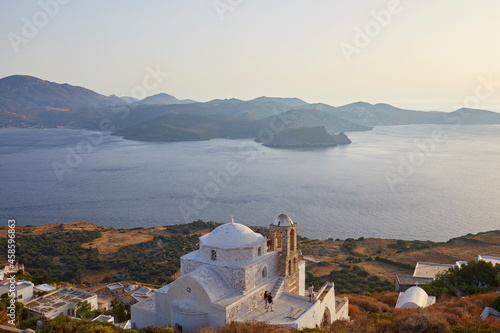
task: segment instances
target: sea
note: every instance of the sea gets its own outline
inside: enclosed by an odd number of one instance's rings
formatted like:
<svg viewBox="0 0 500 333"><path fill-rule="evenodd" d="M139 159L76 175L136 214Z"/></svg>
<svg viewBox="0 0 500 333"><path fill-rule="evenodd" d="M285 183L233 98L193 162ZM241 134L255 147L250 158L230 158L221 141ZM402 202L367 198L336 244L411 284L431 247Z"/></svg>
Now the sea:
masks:
<svg viewBox="0 0 500 333"><path fill-rule="evenodd" d="M108 133L75 129L0 129L0 226L13 218L18 225L36 225L66 222L89 222L116 228L145 228L186 223L199 220L229 223L233 217L235 222L256 226L268 226L284 211L298 226L298 234L314 239L374 237L413 240L445 241L462 235L500 229L500 125L406 125L402 126L379 126L370 131L347 133L352 144L326 148L283 149L266 147L252 140L217 139L195 142L147 142L126 140Z"/></svg>

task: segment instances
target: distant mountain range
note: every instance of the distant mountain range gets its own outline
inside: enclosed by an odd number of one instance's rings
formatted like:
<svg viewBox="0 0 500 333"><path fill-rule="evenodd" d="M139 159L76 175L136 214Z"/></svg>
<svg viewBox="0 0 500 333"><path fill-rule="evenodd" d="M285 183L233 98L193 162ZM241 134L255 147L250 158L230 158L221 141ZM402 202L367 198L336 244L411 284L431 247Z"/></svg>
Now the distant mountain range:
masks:
<svg viewBox="0 0 500 333"><path fill-rule="evenodd" d="M173 96L165 93L161 93L153 96L147 97L139 101L139 103L144 104L152 105L171 104L184 104L197 103L196 101L188 99L182 100L180 100Z"/></svg>
<svg viewBox="0 0 500 333"><path fill-rule="evenodd" d="M448 113L444 112L429 112L402 109L386 104L372 104L359 102L337 107L321 103L311 104L297 98L260 97L247 101L236 99L218 99L203 103L188 99L180 100L173 96L162 93L140 100L130 97L105 96L82 87L55 83L29 76L15 75L0 79L0 127L35 127L100 129L104 120L113 125L107 127L117 134L133 140L160 140L164 141L203 140L220 137L229 138L256 138L271 134L277 137L279 132L292 129L309 128L305 133L326 129L328 133L370 130L373 126L390 125L425 124L500 124L500 114L485 110L463 109ZM322 137L323 133L316 132L312 137Z"/></svg>

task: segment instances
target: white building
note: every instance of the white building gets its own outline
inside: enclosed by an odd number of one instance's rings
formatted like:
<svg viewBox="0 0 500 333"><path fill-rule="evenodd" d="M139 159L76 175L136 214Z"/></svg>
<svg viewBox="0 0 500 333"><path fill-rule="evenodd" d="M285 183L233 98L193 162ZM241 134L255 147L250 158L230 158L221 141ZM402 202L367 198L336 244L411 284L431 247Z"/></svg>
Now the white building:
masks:
<svg viewBox="0 0 500 333"><path fill-rule="evenodd" d="M91 320L94 321L98 321L110 323L115 324L114 319L114 317L110 315L104 315L102 314L98 316L95 318Z"/></svg>
<svg viewBox="0 0 500 333"><path fill-rule="evenodd" d="M272 242L269 250L266 238L243 225L234 222L221 225L208 234L200 237L200 249L181 257L181 276L173 282L155 291L149 298L132 306L132 322L137 329L152 325L176 327L179 331L188 332L203 326L220 327L232 322L259 321L277 324L292 328L313 327L331 323L337 319L348 319L348 299L335 297L333 283L327 283L317 292L312 303L305 295L305 262L298 260L297 238L297 226L286 214L281 214L270 227ZM274 312L265 312L263 297L264 291L271 291L274 299Z"/></svg>
<svg viewBox="0 0 500 333"><path fill-rule="evenodd" d="M436 300L436 296L428 296L426 292L421 288L417 286L413 286L405 291L400 293L395 307L398 309L408 309L423 308L434 304Z"/></svg>
<svg viewBox="0 0 500 333"><path fill-rule="evenodd" d="M39 317L43 315L48 319L54 319L59 313L74 317L76 313L77 303L86 301L90 304L91 310L96 310L98 307L97 295L85 291L70 287L66 287L61 289L37 298L25 304L25 307L28 311L30 317Z"/></svg>
<svg viewBox="0 0 500 333"><path fill-rule="evenodd" d="M424 262L417 262L413 275L414 277L435 278L437 274L439 274L445 272L451 268L455 267L455 265L451 264L428 263Z"/></svg>
<svg viewBox="0 0 500 333"><path fill-rule="evenodd" d="M482 261L481 260L492 263L494 267L496 264L500 264L500 257L491 256L483 255L478 255L478 261Z"/></svg>
<svg viewBox="0 0 500 333"><path fill-rule="evenodd" d="M132 293L132 297L135 302L139 302L144 300L148 298L154 293L155 289L147 287L140 287L142 288L137 289Z"/></svg>
<svg viewBox="0 0 500 333"><path fill-rule="evenodd" d="M38 293L46 292L50 292L56 290L56 287L46 284L39 284L41 285L37 285L34 287L34 291Z"/></svg>
<svg viewBox="0 0 500 333"><path fill-rule="evenodd" d="M33 298L33 294L34 286L32 282L28 281L19 281L13 282L13 287L11 284L9 279L5 281L0 283L0 295L11 292L11 286L13 290L15 290L15 296L19 302L23 303L27 302Z"/></svg>

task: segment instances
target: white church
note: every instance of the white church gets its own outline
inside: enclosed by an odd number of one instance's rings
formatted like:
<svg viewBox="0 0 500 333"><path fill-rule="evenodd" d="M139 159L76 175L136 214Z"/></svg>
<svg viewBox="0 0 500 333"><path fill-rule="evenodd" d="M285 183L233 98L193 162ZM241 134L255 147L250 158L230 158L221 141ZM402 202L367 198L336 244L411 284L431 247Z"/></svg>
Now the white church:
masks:
<svg viewBox="0 0 500 333"><path fill-rule="evenodd" d="M234 322L258 321L299 329L305 327L321 327L338 319L348 319L348 299L335 297L334 286L332 282L327 283L314 293L312 303L306 295L305 276L305 262L299 259L297 244L297 225L284 212L270 225L271 243L269 248L265 237L242 224L231 222L217 227L210 233L200 237L199 249L181 257L181 276L173 282L155 291L149 298L132 306L131 318L136 329L152 325L173 327L181 332L188 332L204 326L219 327ZM263 295L266 290L272 292L274 303L274 311L266 312Z"/></svg>

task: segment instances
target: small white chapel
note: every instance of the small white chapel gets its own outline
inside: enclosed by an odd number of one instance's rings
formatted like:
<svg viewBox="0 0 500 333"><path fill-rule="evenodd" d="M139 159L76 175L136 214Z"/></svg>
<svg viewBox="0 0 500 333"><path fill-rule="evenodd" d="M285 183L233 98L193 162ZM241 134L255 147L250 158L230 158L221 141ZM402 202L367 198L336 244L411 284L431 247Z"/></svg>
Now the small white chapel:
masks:
<svg viewBox="0 0 500 333"><path fill-rule="evenodd" d="M181 332L188 332L204 326L219 327L234 322L256 321L285 326L290 328L321 327L339 319L348 319L348 299L335 297L333 282L328 282L318 290L316 288L312 302L306 294L305 275L305 262L299 259L297 244L297 224L292 221L289 216L283 213L270 226L271 241L269 248L267 239L244 225L233 222L224 224L216 228L210 233L199 238L199 249L181 257L181 277L157 290L149 297L131 307L131 318L134 326L138 329L151 325L172 327ZM265 291L272 292L274 303L273 311L266 312L263 295Z"/></svg>

